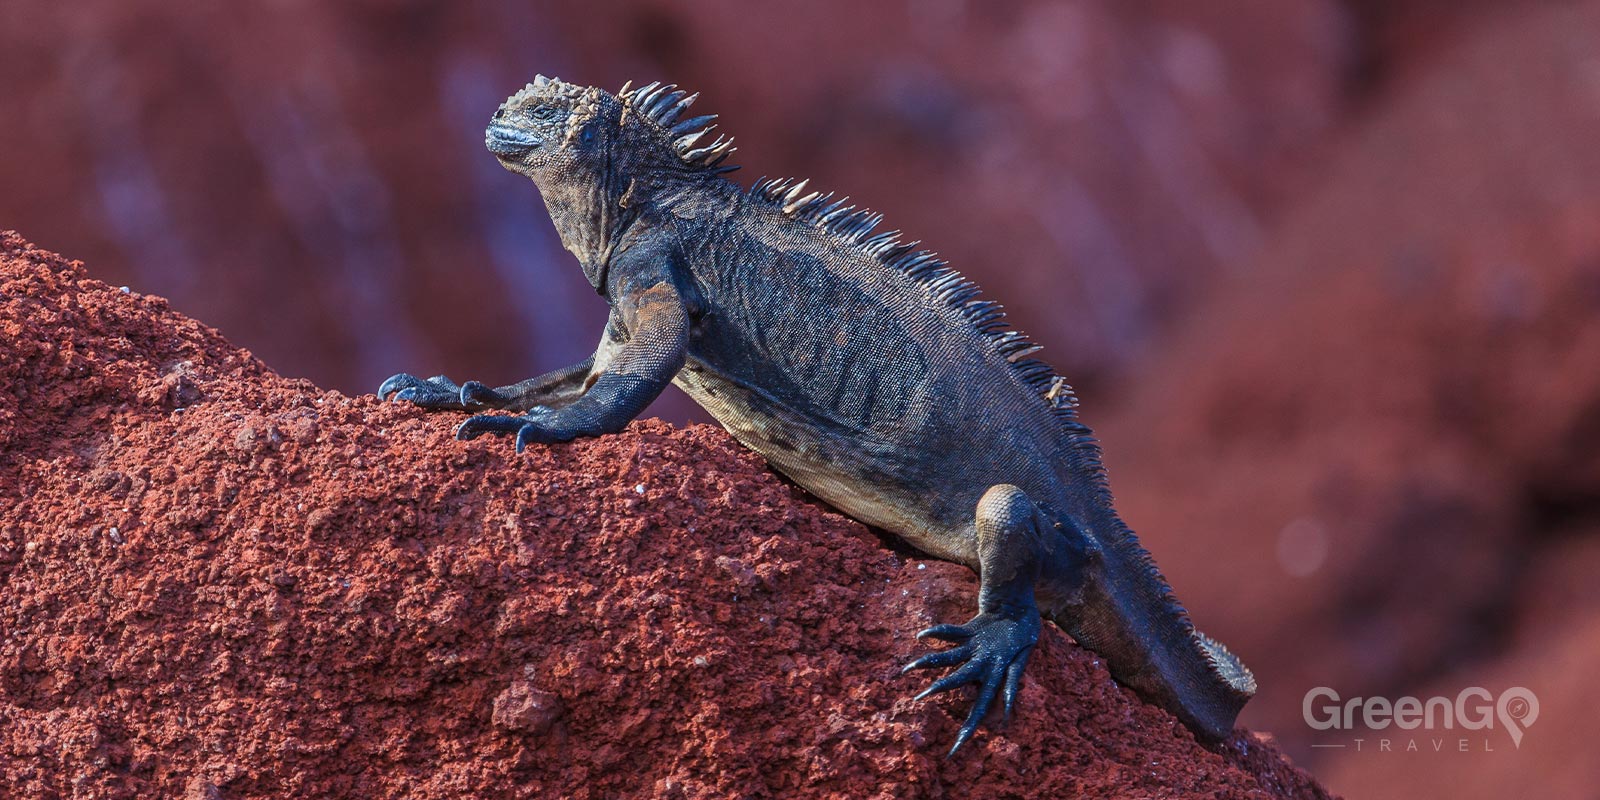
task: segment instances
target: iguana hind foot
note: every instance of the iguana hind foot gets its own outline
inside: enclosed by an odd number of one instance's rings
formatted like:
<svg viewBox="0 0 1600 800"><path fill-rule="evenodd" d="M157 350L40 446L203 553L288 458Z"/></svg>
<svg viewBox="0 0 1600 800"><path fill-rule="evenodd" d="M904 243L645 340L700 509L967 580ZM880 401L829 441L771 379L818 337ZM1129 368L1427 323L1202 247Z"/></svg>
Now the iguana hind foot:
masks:
<svg viewBox="0 0 1600 800"><path fill-rule="evenodd" d="M959 668L936 681L914 698L919 700L968 684L977 684L979 688L971 709L948 754L953 756L971 737L990 709L997 694L1002 695L1005 715L1009 718L1029 655L1037 642L1040 630L1040 613L1030 600L1028 606L1009 608L996 613L980 613L964 625L939 625L917 633L918 638L933 638L960 643L956 648L927 654L906 665L901 672L962 664Z"/></svg>
<svg viewBox="0 0 1600 800"><path fill-rule="evenodd" d="M1040 632L1041 616L1035 597L1036 586L1056 598L1072 594L1082 585L1085 551L1067 536L1060 525L1016 485L1002 484L987 489L976 509L980 585L978 614L965 625L937 625L918 633L918 638L932 638L961 643L955 648L926 655L908 664L903 670L962 665L917 696L917 700L973 682L980 685L974 704L951 749L951 756L973 735L998 694L1003 696L1005 713L1008 718L1020 688L1021 677Z"/></svg>

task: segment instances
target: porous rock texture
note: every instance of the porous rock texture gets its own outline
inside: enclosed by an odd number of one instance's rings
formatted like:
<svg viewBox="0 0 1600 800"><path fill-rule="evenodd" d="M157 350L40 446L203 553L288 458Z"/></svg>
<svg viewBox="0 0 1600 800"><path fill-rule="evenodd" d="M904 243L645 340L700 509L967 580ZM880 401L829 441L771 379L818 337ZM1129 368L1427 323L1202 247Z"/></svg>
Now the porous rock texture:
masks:
<svg viewBox="0 0 1600 800"><path fill-rule="evenodd" d="M453 441L451 419L282 377L165 302L87 279L83 267L4 233L0 251L0 786L16 797L911 797L915 796L1326 797L1263 738L1242 730L1222 746L1203 747L1174 719L1115 684L1099 660L1050 627L1033 657L1015 718L982 733L957 758L944 759L966 698L914 702L922 677L898 677L896 667L921 650L913 630L968 616L976 586L968 570L907 555L777 477L717 428L642 421L616 436L514 453L506 440Z"/></svg>

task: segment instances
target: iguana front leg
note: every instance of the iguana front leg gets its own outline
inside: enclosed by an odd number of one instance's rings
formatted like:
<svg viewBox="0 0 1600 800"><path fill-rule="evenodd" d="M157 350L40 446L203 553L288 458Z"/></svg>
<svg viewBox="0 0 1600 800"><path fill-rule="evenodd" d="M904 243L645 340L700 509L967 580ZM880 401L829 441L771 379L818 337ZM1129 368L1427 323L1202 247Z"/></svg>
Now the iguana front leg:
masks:
<svg viewBox="0 0 1600 800"><path fill-rule="evenodd" d="M620 431L660 394L686 362L689 320L685 304L670 283L662 282L617 301L617 310L621 325L609 325L595 362L599 368L586 380L579 396L556 408L537 403L521 416L482 415L469 418L457 428L457 438L465 440L487 433L515 434L519 453L529 443L565 442L580 436L596 436Z"/></svg>
<svg viewBox="0 0 1600 800"><path fill-rule="evenodd" d="M1022 490L1010 484L992 486L979 501L976 512L980 581L978 614L963 625L942 624L920 632L917 638L932 638L959 643L956 648L927 654L904 666L902 673L916 669L962 665L917 695L917 700L971 683L980 685L974 703L950 751L951 756L973 735L998 694L1003 694L1005 714L1010 717L1025 666L1040 633L1041 617L1035 598L1035 587L1049 588L1055 595L1082 586L1084 554Z"/></svg>
<svg viewBox="0 0 1600 800"><path fill-rule="evenodd" d="M493 389L477 381L469 381L459 386L443 375L424 380L405 373L396 374L385 380L378 390L378 396L383 399L392 393L394 402L407 401L430 410L479 410L492 409L526 411L536 406L555 408L563 406L582 396L594 375L595 355L582 362L513 384Z"/></svg>

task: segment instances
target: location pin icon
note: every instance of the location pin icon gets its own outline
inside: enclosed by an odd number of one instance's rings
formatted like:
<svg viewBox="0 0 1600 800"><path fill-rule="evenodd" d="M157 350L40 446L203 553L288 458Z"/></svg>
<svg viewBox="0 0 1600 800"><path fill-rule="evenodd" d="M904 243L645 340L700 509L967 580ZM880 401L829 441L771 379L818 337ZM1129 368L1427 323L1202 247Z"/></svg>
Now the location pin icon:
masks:
<svg viewBox="0 0 1600 800"><path fill-rule="evenodd" d="M1515 747L1519 748L1523 734L1527 727L1537 720L1539 713L1539 703L1536 696L1529 689L1522 687L1512 687L1501 693L1496 704L1497 718L1510 734Z"/></svg>

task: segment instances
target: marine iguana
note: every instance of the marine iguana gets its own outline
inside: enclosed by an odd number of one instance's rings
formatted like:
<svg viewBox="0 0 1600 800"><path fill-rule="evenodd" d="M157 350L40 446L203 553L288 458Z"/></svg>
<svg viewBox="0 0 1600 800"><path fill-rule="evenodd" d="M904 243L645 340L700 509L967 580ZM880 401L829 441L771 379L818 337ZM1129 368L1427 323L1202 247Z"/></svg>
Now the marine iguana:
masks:
<svg viewBox="0 0 1600 800"><path fill-rule="evenodd" d="M964 624L940 624L917 634L957 645L920 656L901 670L955 666L916 698L975 683L980 689L949 753L968 742L998 695L1009 717L1043 614L1105 660L1113 677L1174 715L1205 740L1225 739L1256 685L1250 671L1220 644L1196 630L1148 555L1114 509L1097 442L1080 419L1068 384L1032 355L1039 348L1005 322L1002 309L944 261L894 232L874 232L882 217L793 180L759 180L748 190L725 178L732 138L710 135L715 116L682 117L697 96L657 83L612 93L540 76L493 112L485 143L505 168L535 181L562 240L612 311L596 351L584 362L501 388L400 374L385 380L377 393L430 409L514 411L468 417L456 431L461 440L489 433L514 435L516 448L620 431L672 381L781 473L854 518L897 535L932 556L966 565L981 577L977 614Z"/></svg>

